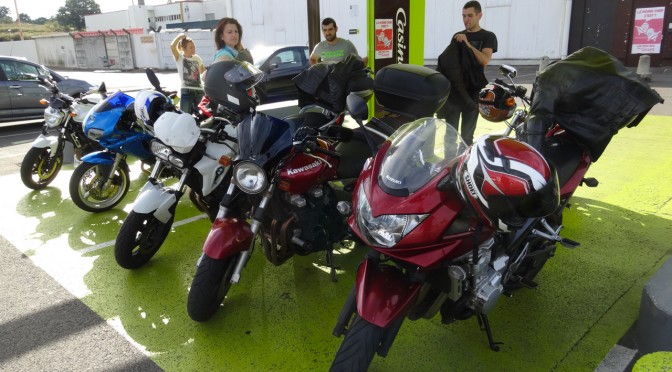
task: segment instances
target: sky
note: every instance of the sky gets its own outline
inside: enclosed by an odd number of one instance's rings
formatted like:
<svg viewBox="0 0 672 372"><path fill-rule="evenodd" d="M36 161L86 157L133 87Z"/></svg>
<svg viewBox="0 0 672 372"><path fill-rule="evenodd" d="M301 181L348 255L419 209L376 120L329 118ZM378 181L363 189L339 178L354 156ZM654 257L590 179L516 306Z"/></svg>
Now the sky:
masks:
<svg viewBox="0 0 672 372"><path fill-rule="evenodd" d="M42 17L49 18L57 13L59 8L65 5L65 0L16 0L16 4L18 8L19 13L25 13L32 19L36 19ZM108 12L122 10L126 10L129 6L137 4L137 0L95 0L103 13ZM14 0L0 0L0 5L9 8L11 12L10 16L15 19L16 15ZM145 0L145 5L155 5L167 3L167 0Z"/></svg>

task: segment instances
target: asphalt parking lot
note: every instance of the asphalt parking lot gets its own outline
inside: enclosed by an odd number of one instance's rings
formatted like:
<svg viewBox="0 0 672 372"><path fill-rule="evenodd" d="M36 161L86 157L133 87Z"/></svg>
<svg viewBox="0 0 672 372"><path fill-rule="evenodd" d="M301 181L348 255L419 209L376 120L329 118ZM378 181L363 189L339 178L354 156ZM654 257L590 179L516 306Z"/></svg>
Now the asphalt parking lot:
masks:
<svg viewBox="0 0 672 372"><path fill-rule="evenodd" d="M186 298L203 241L211 224L184 198L178 207L175 228L150 264L134 272L119 268L113 258L112 245L120 226L145 178L134 165L132 190L119 207L96 215L80 211L69 198L67 185L72 165L63 170L53 185L42 191L31 191L22 185L17 170L0 176L3 192L0 201L0 266L4 290L0 296L0 370L149 370L314 371L327 370L341 340L330 335L334 322L353 281L356 268L364 252L356 247L338 250L338 283L331 283L322 254L294 258L278 268L266 262L258 249L243 274L242 282L232 288L224 305L212 320L201 325L190 320L186 313ZM588 174L601 182L598 188L579 188L565 217L564 235L583 244L575 250L560 249L539 277L540 288L518 292L511 298L502 298L490 317L495 339L504 342L501 352L491 352L475 319L443 326L438 318L405 323L387 358L375 358L370 371L498 370L593 371L636 320L642 288L652 273L672 254L672 209L669 180L672 176L672 151L668 143L672 133L672 116L654 111L640 126L620 132ZM477 134L502 131L504 126L480 121ZM0 147L0 159L16 159L17 147ZM169 76L158 76L170 88ZM124 82L117 75L105 81ZM142 88L142 81L124 86ZM669 104L657 106L656 110L669 110Z"/></svg>

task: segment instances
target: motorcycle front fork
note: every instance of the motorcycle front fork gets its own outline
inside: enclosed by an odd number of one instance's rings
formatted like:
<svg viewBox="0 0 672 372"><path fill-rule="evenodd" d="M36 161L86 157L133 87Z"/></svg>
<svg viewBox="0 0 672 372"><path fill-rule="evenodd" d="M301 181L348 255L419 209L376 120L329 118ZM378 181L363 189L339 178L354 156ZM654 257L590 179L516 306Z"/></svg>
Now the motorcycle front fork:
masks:
<svg viewBox="0 0 672 372"><path fill-rule="evenodd" d="M109 174L107 175L106 180L103 186L102 187L102 191L105 191L112 183L114 175L116 171L119 167L119 164L125 159L125 155L121 154L122 153L117 153L115 156L115 160Z"/></svg>
<svg viewBox="0 0 672 372"><path fill-rule="evenodd" d="M242 270L249 260L253 251L255 243L255 238L261 230L263 216L266 208L273 194L275 184L271 184L267 189L259 205L255 210L252 220L251 227L253 238L248 250L242 251L239 257L234 271L231 278L231 283L236 284L239 282ZM229 200L235 189L235 185L231 183L226 195ZM217 217L220 218L226 215L226 206L221 206Z"/></svg>

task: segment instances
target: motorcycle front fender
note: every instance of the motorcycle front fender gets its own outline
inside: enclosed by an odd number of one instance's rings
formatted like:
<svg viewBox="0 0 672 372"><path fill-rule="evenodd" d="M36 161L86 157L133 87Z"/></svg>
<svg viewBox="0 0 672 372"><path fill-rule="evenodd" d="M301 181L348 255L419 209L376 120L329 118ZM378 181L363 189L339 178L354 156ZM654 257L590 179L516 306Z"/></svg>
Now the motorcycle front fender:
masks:
<svg viewBox="0 0 672 372"><path fill-rule="evenodd" d="M421 283L410 283L400 270L394 266L377 264L370 259L366 259L359 267L356 279L356 298L358 314L365 320L382 328L386 328L401 317L405 316L407 311L415 301L421 288Z"/></svg>
<svg viewBox="0 0 672 372"><path fill-rule="evenodd" d="M173 190L163 187L159 184L154 184L148 181L143 187L139 193L137 198L133 206L133 211L140 214L152 213L157 219L163 223L167 223L173 215L170 211L170 208L178 202L178 200Z"/></svg>
<svg viewBox="0 0 672 372"><path fill-rule="evenodd" d="M32 143L31 147L36 148L45 148L50 147L52 156L54 156L58 147L59 137L53 135L47 136L41 133Z"/></svg>
<svg viewBox="0 0 672 372"><path fill-rule="evenodd" d="M114 164L115 155L107 151L104 150L100 151L92 152L82 157L80 161L95 164L105 164L110 165Z"/></svg>
<svg viewBox="0 0 672 372"><path fill-rule="evenodd" d="M204 244L203 248L204 254L211 258L219 260L225 258L230 257L238 253L249 249L254 238L254 234L251 229L251 227L245 220L236 218L217 218L214 222Z"/></svg>

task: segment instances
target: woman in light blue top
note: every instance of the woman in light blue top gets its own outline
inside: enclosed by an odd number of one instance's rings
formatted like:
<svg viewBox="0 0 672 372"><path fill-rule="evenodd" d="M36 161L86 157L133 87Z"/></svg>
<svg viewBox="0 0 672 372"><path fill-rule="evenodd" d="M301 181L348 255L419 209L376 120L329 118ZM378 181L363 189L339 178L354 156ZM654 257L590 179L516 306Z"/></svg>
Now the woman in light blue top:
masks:
<svg viewBox="0 0 672 372"><path fill-rule="evenodd" d="M242 27L236 19L227 17L221 19L216 28L214 37L217 48L217 50L213 59L213 62L238 59L252 63L252 59L250 53L242 46Z"/></svg>

